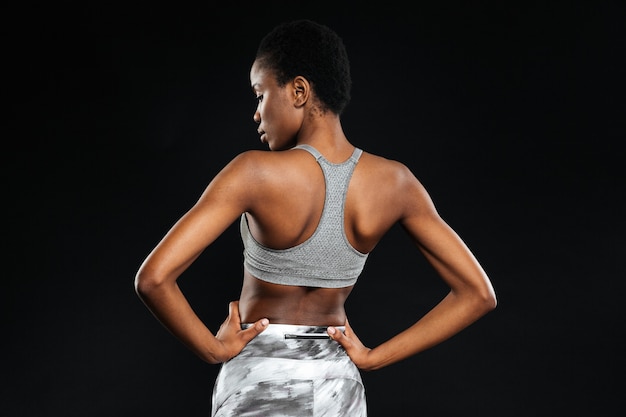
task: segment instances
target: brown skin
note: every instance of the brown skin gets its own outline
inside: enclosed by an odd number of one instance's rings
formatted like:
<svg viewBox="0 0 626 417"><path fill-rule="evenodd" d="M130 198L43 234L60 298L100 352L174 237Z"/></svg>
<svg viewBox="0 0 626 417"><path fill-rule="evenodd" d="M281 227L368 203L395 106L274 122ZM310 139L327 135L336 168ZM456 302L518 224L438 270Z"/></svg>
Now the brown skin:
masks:
<svg viewBox="0 0 626 417"><path fill-rule="evenodd" d="M329 325L328 334L344 347L355 364L362 370L378 369L423 351L449 338L477 320L496 306L496 296L487 275L459 236L441 219L424 187L403 164L364 152L356 167L347 192L345 208L345 229L348 241L360 252L369 253L393 225L399 223L451 290L448 295L412 326L374 349L362 345L349 323L343 306L353 287L333 289L278 285L262 281L245 272L240 299L229 305L229 316L214 336L198 317L176 285L177 278L211 243L245 212L253 235L262 245L277 249L288 248L303 242L313 234L321 216L325 191L323 174L314 158L307 151L291 148L297 144L308 144L316 148L331 162L340 163L349 158L355 148L343 134L339 116L322 111L308 80L299 76L283 87L278 86L272 73L254 63L250 74L252 87L259 101L254 117L262 140L274 152L247 151L234 158L210 183L196 204L178 221L144 261L136 276L136 290L150 310L169 330L201 358L210 363L218 363L232 358L254 337L265 329L268 322L313 325ZM242 322L255 324L245 331L239 327ZM346 325L343 334L331 326Z"/></svg>

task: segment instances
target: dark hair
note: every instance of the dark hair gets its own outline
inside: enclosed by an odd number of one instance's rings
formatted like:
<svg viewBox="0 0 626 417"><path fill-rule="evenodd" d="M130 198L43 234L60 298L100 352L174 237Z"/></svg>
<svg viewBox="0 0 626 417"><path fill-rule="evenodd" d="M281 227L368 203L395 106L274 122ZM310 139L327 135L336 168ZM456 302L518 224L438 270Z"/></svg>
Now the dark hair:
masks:
<svg viewBox="0 0 626 417"><path fill-rule="evenodd" d="M324 110L329 110L336 114L340 115L350 100L351 78L349 61L343 40L330 27L305 19L283 23L277 26L262 39L256 53L256 60L260 65L273 71L277 81L281 87L298 75L304 76L310 83Z"/></svg>

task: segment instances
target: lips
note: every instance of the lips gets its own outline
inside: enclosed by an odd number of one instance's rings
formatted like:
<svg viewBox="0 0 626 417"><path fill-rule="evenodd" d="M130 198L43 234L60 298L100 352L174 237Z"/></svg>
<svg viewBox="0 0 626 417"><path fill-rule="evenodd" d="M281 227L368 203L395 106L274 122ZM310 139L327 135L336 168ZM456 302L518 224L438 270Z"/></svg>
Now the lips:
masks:
<svg viewBox="0 0 626 417"><path fill-rule="evenodd" d="M257 130L258 134L259 132L261 142L264 143L266 143L266 135L264 131L262 130Z"/></svg>

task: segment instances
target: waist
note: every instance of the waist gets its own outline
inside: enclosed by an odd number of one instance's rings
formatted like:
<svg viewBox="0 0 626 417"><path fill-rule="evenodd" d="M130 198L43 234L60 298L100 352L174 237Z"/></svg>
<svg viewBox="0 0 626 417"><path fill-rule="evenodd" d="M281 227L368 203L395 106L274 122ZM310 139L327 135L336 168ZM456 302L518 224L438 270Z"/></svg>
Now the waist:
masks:
<svg viewBox="0 0 626 417"><path fill-rule="evenodd" d="M242 322L254 322L259 319L265 317L275 324L306 324L311 326L340 325L345 324L345 315L344 304L353 287L331 289L327 288L317 288L293 286L274 284L257 279L245 271L244 280L240 297L239 309Z"/></svg>
<svg viewBox="0 0 626 417"><path fill-rule="evenodd" d="M313 326L305 325L283 324L269 324L267 328L261 333L267 337L289 340L290 339L310 340L319 339L330 339L326 329L330 326ZM241 329L248 329L252 324L250 323L241 323ZM341 331L345 331L345 326L332 326Z"/></svg>
<svg viewBox="0 0 626 417"><path fill-rule="evenodd" d="M269 324L267 328L248 343L236 358L240 360L247 358L274 358L303 360L328 359L334 358L343 360L347 358L345 351L340 344L330 338L327 333L328 326L315 326L284 324ZM342 331L346 330L344 326L333 326ZM251 325L246 323L242 325L243 330Z"/></svg>

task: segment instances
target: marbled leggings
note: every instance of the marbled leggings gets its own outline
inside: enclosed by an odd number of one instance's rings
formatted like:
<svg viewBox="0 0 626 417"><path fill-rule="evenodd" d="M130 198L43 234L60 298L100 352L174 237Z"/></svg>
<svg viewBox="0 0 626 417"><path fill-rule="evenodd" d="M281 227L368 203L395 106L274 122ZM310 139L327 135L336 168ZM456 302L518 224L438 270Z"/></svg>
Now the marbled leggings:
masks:
<svg viewBox="0 0 626 417"><path fill-rule="evenodd" d="M267 329L250 342L237 356L222 364L214 386L212 401L212 417L242 417L246 416L263 417L309 417L333 416L366 417L366 399L360 372L340 345L327 336L325 327L276 324L270 324Z"/></svg>

